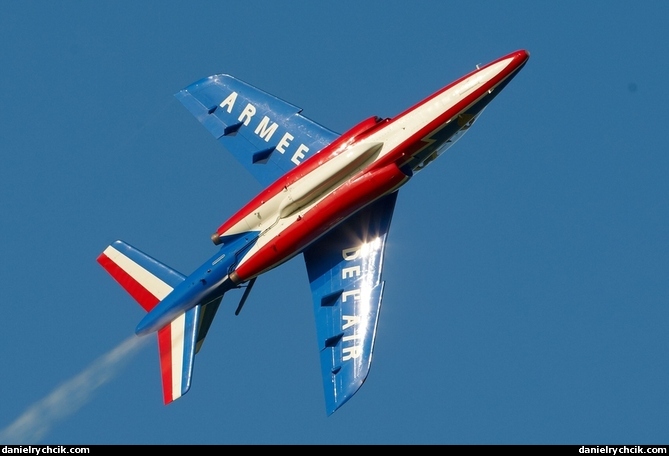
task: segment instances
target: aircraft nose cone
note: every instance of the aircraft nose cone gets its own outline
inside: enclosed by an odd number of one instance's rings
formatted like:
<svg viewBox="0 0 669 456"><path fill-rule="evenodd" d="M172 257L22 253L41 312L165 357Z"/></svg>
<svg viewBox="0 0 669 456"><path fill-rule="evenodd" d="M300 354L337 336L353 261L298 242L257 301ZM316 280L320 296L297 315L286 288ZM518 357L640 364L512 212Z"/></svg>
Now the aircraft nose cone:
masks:
<svg viewBox="0 0 669 456"><path fill-rule="evenodd" d="M510 59L510 61L507 67L507 75L512 74L516 74L525 64L528 60L530 55L528 51L524 50L517 50L498 60L498 61Z"/></svg>
<svg viewBox="0 0 669 456"><path fill-rule="evenodd" d="M529 59L530 55L530 53L526 50L519 50L514 53L513 54L514 59L520 63L524 63Z"/></svg>

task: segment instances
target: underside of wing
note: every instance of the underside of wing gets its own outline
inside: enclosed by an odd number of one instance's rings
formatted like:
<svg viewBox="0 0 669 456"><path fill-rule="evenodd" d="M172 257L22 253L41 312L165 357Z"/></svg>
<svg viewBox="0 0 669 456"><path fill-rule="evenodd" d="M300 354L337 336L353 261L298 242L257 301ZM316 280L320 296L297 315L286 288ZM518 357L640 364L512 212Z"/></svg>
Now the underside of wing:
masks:
<svg viewBox="0 0 669 456"><path fill-rule="evenodd" d="M195 353L199 352L212 323L223 297L221 296L208 303L202 305L198 325L196 344L196 349Z"/></svg>
<svg viewBox="0 0 669 456"><path fill-rule="evenodd" d="M308 248L304 253L313 299L327 412L331 414L355 394L367 377L371 363L378 318L382 300L384 283L381 279L385 246L397 194L395 192L378 200L360 211Z"/></svg>
<svg viewBox="0 0 669 456"><path fill-rule="evenodd" d="M234 157L264 185L268 185L309 157L336 139L339 135L301 115L301 109L295 106L228 75L220 74L205 78L192 84L175 95L182 103Z"/></svg>

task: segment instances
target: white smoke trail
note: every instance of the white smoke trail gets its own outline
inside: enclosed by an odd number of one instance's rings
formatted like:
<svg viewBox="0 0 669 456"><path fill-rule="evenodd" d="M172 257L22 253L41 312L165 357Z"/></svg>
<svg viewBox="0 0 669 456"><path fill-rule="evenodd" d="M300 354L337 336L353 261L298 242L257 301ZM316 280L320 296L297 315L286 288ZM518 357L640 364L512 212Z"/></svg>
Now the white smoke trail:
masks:
<svg viewBox="0 0 669 456"><path fill-rule="evenodd" d="M89 401L96 390L114 377L122 366L149 338L140 338L133 335L106 354L96 360L82 372L58 387L47 396L31 406L11 424L0 432L0 443L7 444L13 444L38 443L54 424L77 411Z"/></svg>

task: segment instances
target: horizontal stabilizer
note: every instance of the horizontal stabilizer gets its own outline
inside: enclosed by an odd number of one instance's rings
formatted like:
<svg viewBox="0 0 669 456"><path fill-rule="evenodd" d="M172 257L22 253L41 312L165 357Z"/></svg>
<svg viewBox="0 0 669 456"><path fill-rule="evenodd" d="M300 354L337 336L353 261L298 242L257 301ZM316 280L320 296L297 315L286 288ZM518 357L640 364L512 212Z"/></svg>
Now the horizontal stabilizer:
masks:
<svg viewBox="0 0 669 456"><path fill-rule="evenodd" d="M179 284L186 279L183 275L126 243L118 239L105 249L97 259L101 265L148 313Z"/></svg>
<svg viewBox="0 0 669 456"><path fill-rule="evenodd" d="M103 267L148 313L186 278L183 275L126 243L118 240L105 249L97 260ZM197 342L198 330L201 325L200 316L201 306L197 305L179 316L157 331L164 402L167 404L180 397L187 392L190 387L193 365ZM199 343L201 345L207 330L202 333ZM212 320L217 304L209 315Z"/></svg>

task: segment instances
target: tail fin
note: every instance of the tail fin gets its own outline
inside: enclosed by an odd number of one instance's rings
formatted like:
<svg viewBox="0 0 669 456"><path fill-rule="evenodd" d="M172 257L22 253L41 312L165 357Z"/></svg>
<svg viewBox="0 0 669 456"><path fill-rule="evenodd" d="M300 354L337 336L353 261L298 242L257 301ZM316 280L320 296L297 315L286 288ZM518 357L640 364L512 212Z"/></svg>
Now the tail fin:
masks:
<svg viewBox="0 0 669 456"><path fill-rule="evenodd" d="M185 394L190 389L194 359L196 351L196 337L201 305L197 305L184 313L158 331L158 341L164 404L168 404Z"/></svg>
<svg viewBox="0 0 669 456"><path fill-rule="evenodd" d="M148 313L178 285L185 280L185 276L124 242L117 240L105 249L97 259L101 265ZM190 388L197 334L200 323L200 304L182 314L157 332L164 403L168 404L185 394Z"/></svg>

